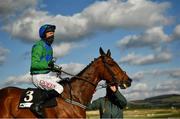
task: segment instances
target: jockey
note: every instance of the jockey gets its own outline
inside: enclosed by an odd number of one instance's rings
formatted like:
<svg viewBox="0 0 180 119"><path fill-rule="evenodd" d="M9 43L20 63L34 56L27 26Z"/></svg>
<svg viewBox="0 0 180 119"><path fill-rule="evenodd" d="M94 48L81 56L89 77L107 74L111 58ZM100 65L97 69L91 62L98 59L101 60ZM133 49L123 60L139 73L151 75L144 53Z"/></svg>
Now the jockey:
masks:
<svg viewBox="0 0 180 119"><path fill-rule="evenodd" d="M46 24L46 25L41 26L39 30L39 35L41 39L42 40L37 41L33 47L32 48L31 61L31 65L30 72L32 76L32 81L36 87L47 91L42 91L39 101L31 106L31 111L38 115L38 116L43 118L45 116L42 105L43 104L48 100L54 97L56 97L63 92L63 88L58 82L61 80L58 77L50 75L50 71L53 71L54 66L53 57L53 51L51 45L53 43L54 39L54 34L56 27L55 25Z"/></svg>

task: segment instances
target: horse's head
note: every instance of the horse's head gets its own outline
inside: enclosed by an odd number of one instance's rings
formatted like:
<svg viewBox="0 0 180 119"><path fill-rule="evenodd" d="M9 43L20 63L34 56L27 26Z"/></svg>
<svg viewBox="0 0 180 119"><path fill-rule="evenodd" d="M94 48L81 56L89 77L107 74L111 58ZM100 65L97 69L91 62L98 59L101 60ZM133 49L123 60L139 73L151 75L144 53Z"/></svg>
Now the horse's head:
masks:
<svg viewBox="0 0 180 119"><path fill-rule="evenodd" d="M99 57L99 61L101 62L98 64L102 66L98 69L98 70L101 76L100 76L104 81L105 79L108 85L117 84L119 85L121 89L126 89L126 88L131 86L132 79L130 79L128 75L127 75L125 71L123 71L115 61L111 58L111 53L109 49L106 54L102 49L101 47L99 51L101 56Z"/></svg>

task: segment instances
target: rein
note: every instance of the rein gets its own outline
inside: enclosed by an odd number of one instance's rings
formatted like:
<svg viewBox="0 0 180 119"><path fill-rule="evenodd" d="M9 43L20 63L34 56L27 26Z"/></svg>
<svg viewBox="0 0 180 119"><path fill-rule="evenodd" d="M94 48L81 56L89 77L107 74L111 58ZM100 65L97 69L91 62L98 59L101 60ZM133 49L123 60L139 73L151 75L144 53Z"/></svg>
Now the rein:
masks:
<svg viewBox="0 0 180 119"><path fill-rule="evenodd" d="M70 76L74 76L72 77L77 78L86 82L87 82L93 86L96 87L96 85L82 77L77 76L69 73L65 71L61 70L61 73L62 71L65 75L66 74Z"/></svg>
<svg viewBox="0 0 180 119"><path fill-rule="evenodd" d="M63 73L73 77L76 78L77 78L86 82L87 82L93 86L96 87L96 85L91 82L87 80L85 79L87 78L85 78L71 74L63 70L57 65L55 65L56 69L55 67L56 72L63 72Z"/></svg>

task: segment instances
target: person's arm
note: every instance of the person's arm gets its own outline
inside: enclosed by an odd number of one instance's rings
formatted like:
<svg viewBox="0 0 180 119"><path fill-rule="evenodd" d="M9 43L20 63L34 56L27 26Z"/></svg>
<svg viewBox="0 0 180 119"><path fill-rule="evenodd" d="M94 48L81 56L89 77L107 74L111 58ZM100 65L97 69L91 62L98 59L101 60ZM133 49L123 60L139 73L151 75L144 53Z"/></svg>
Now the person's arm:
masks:
<svg viewBox="0 0 180 119"><path fill-rule="evenodd" d="M126 106L127 105L127 101L125 97L120 93L117 86L111 86L110 88L114 93L115 99L114 100L116 105L122 108Z"/></svg>
<svg viewBox="0 0 180 119"><path fill-rule="evenodd" d="M85 109L88 110L96 110L100 108L100 99L101 101L100 97L99 99L93 101L92 103L88 104L87 108Z"/></svg>
<svg viewBox="0 0 180 119"><path fill-rule="evenodd" d="M115 97L115 102L119 107L123 108L127 105L127 101L125 97L117 90L114 94L116 98Z"/></svg>
<svg viewBox="0 0 180 119"><path fill-rule="evenodd" d="M31 66L35 71L36 69L39 70L48 69L48 64L45 60L41 61L41 58L43 54L43 47L40 45L37 45L33 46L32 50L31 63L32 63Z"/></svg>

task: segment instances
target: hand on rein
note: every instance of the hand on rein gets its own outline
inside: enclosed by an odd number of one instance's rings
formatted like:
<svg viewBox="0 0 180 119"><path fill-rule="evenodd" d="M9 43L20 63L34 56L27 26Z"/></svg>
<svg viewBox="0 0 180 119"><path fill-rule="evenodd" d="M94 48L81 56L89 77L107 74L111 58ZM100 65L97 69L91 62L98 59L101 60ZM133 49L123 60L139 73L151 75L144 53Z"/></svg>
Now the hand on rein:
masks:
<svg viewBox="0 0 180 119"><path fill-rule="evenodd" d="M113 83L106 85L109 86L112 91L112 92L116 92L118 89L118 84L116 83Z"/></svg>
<svg viewBox="0 0 180 119"><path fill-rule="evenodd" d="M58 66L59 65L54 64L53 72L57 72L57 75L60 76L62 71L62 67Z"/></svg>
<svg viewBox="0 0 180 119"><path fill-rule="evenodd" d="M111 87L110 85L110 89L114 92L118 91L117 90L117 87L115 85L112 85Z"/></svg>

